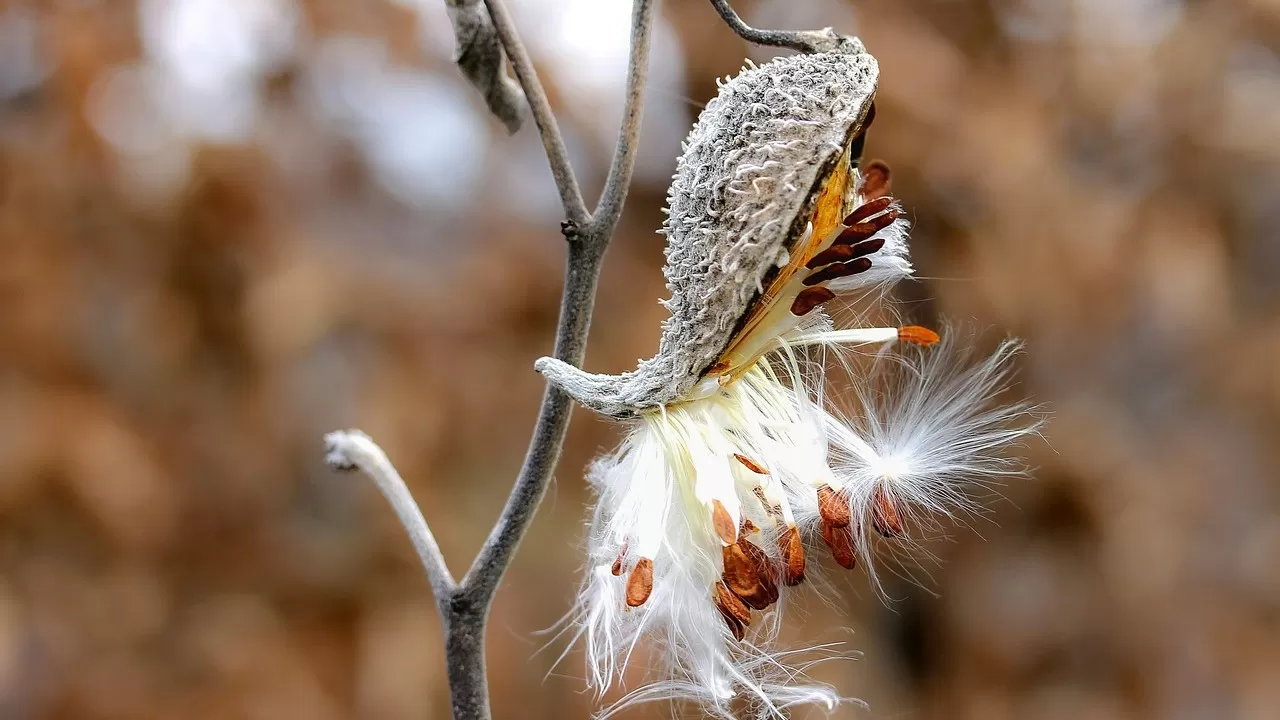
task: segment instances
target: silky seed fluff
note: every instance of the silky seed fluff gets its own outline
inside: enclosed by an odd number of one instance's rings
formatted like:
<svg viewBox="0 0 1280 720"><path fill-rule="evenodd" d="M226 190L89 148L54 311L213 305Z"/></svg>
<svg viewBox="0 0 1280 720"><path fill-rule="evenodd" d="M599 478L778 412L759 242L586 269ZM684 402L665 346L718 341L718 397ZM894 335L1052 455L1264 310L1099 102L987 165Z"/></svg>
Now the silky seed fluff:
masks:
<svg viewBox="0 0 1280 720"><path fill-rule="evenodd" d="M659 352L632 371L616 375L590 374L553 358L538 359L536 369L586 407L620 420L683 399L723 352L737 328L806 227L820 188L863 122L875 94L879 66L858 40L849 38L832 52L784 57L746 70L721 85L718 95L708 103L685 142L668 195L665 277L671 297L662 303L672 314L664 323Z"/></svg>

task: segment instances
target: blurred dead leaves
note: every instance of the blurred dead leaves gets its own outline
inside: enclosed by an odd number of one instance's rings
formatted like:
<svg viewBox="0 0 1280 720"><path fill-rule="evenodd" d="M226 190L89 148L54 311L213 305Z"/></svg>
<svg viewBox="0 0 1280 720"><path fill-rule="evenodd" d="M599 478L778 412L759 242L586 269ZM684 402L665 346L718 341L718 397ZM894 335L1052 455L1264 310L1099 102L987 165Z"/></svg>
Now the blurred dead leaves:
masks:
<svg viewBox="0 0 1280 720"><path fill-rule="evenodd" d="M554 216L522 216L502 179L516 171L521 146L492 123L478 191L464 201L411 206L393 199L356 143L318 121L306 100L307 46L262 80L259 131L228 141L182 139L184 166L134 162L91 122L104 75L141 54L137 17L154 3L0 3L0 25L25 12L44 70L0 78L0 718L429 718L447 713L434 611L407 544L373 490L328 473L320 462L320 433L359 425L378 438L414 488L456 572L482 541L519 463L541 389L530 362L549 348L562 262ZM902 292L912 319L950 318L1028 339L1021 390L1050 405L1056 417L1032 452L1036 480L1006 489L1010 501L942 545L931 594L904 582L890 610L862 590L848 608L864 660L819 673L872 704L872 715L953 718L1273 718L1280 710L1280 454L1280 56L1280 4L1269 0L866 1L853 4L857 31L882 63L879 115L868 150L895 166L895 193L913 210L920 282ZM587 717L574 655L544 682L555 655L531 634L568 609L585 497L579 471L613 431L580 414L557 485L499 596L490 648L497 716ZM609 260L588 364L618 371L652 350L660 319L659 183L641 180ZM390 59L444 79L452 68L416 51L410 4L307 2L298 7L313 40L348 33L384 39ZM665 11L685 53L690 100L702 103L747 50L697 0L669 0ZM816 0L795 11L848 31L849 6ZM759 2L743 14L786 20L788 3ZM522 191L546 191L546 167L536 164ZM814 606L806 623L840 623L842 615ZM593 119L566 112L583 137ZM642 151L676 156L673 143Z"/></svg>

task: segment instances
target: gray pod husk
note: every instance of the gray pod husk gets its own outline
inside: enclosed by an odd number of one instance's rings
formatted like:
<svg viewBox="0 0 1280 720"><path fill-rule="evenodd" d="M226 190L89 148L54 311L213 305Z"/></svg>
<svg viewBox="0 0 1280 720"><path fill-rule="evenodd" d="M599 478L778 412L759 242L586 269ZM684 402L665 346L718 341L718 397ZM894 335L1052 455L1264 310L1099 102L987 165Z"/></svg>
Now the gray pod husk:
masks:
<svg viewBox="0 0 1280 720"><path fill-rule="evenodd" d="M878 77L878 64L857 39L847 38L836 52L781 57L723 83L717 96L709 102L686 140L668 195L667 244L664 272L671 297L662 303L672 314L664 323L659 352L632 371L614 375L588 373L549 356L537 360L534 368L584 406L612 418L625 419L684 398L729 345L732 336L807 225L822 184L857 131L873 99Z"/></svg>

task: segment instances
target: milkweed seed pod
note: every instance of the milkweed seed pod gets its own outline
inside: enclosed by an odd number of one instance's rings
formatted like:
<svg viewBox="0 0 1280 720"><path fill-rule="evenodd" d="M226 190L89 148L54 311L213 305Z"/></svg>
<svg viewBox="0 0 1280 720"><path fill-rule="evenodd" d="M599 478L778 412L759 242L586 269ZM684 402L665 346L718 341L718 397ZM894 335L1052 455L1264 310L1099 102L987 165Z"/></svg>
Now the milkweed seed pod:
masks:
<svg viewBox="0 0 1280 720"><path fill-rule="evenodd" d="M715 364L772 277L777 276L804 235L823 184L848 177L845 171L832 174L853 140L869 121L878 77L878 62L851 38L842 52L786 57L747 71L721 86L720 93L706 107L685 143L668 196L666 280L672 297L663 303L672 315L664 325L659 352L632 372L615 375L593 375L548 357L539 361L537 369L585 406L611 417L624 418L683 399ZM830 199L833 205L846 201L843 196ZM892 271L907 269L903 260Z"/></svg>
<svg viewBox="0 0 1280 720"><path fill-rule="evenodd" d="M640 639L651 643L651 682L621 698L606 714L645 700L683 698L700 702L708 713L729 718L746 706L761 716L779 716L788 707L808 702L834 708L840 697L832 688L805 679L807 664L839 654L834 644L808 648L817 658L772 647L783 605L817 570L809 556L822 547L838 567L867 567L875 542L906 544L945 514L970 507L964 488L1019 472L996 451L1034 431L1035 420L1025 406L992 407L991 399L1007 384L1008 342L989 359L969 364L955 342L919 326L838 328L823 306L840 295L877 298L895 281L908 276L907 222L888 192L889 176L885 165L860 161L865 132L873 118L879 66L858 41L849 39L835 52L780 58L723 83L689 135L670 190L665 273L671 295L658 354L619 376L591 374L550 358L539 359L536 369L586 407L629 424L620 448L594 463L588 475L597 495L588 542L588 573L565 628L585 642L590 683L602 694L620 677ZM826 376L826 352L841 359L868 348L877 350L865 371L850 378L851 414L837 405L835 382Z"/></svg>

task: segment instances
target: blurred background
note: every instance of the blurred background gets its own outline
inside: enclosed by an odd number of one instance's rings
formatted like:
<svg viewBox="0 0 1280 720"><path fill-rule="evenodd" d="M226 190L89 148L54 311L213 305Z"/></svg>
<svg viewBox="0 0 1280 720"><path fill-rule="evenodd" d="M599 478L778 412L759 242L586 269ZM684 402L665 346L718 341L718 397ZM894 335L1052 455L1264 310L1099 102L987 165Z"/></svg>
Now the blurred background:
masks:
<svg viewBox="0 0 1280 720"><path fill-rule="evenodd" d="M520 463L543 387L530 364L550 349L562 271L559 203L533 126L509 138L451 65L452 36L441 0L0 0L0 718L410 720L448 717L438 618L408 541L371 483L324 467L321 434L360 426L381 442L417 495L456 574L465 569L494 521ZM871 707L842 709L840 717L968 719L1280 718L1280 3L1275 0L741 0L738 8L754 25L856 32L881 62L881 92L867 151L896 168L895 194L912 210L919 281L900 290L914 321L950 320L1028 340L1017 391L1051 406L1055 418L1029 453L1035 478L1006 487L990 518L935 544L923 586L891 580L885 605L857 572L840 576L843 608L812 607L796 637L848 640L864 657L818 673ZM620 371L655 349L662 314L660 208L681 139L720 77L771 53L746 47L702 0L665 0L656 33L640 158L627 210L607 261L587 362L591 370ZM588 718L580 654L552 667L560 649L538 634L570 607L586 510L583 465L617 440L617 429L578 411L556 481L497 597L488 643L496 718ZM509 0L557 110L588 198L598 193L619 119L629 13L627 0ZM626 717L667 717L661 705Z"/></svg>

